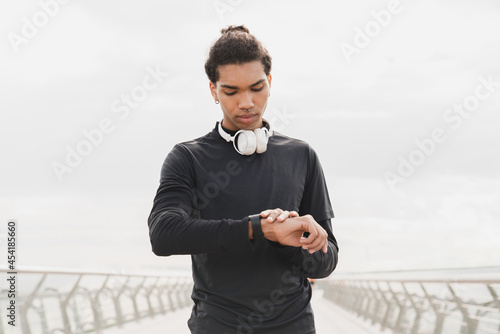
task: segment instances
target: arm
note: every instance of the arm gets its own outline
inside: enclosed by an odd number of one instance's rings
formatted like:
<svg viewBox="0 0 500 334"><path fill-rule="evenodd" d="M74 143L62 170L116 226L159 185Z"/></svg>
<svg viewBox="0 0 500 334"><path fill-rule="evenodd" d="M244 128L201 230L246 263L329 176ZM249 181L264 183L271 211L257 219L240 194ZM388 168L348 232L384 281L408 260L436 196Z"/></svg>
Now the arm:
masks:
<svg viewBox="0 0 500 334"><path fill-rule="evenodd" d="M279 243L273 243L275 247L278 247L280 252L284 257L292 262L294 269L300 271L305 276L311 278L324 278L330 275L336 267L338 262L338 254L339 250L336 239L331 231L331 224L330 219L318 222L326 231L328 235L327 240L327 249L326 253L322 251L317 251L311 254L309 251L300 247L292 247L280 245ZM286 220L285 222L281 224L286 224Z"/></svg>
<svg viewBox="0 0 500 334"><path fill-rule="evenodd" d="M196 194L195 175L189 150L181 145L176 145L166 158L162 169L160 183L148 221L152 249L155 254L161 256L167 256L175 254L191 254L240 249L250 249L253 245L249 240L253 238L250 222L247 217L236 219L206 220L193 218L196 214ZM295 243L301 238L303 232L314 232L296 221L296 224L289 224L278 226L282 233L273 239L284 245L303 246ZM287 219L287 215L280 220Z"/></svg>
<svg viewBox="0 0 500 334"><path fill-rule="evenodd" d="M264 237L270 241L273 246L275 246L282 255L293 263L294 270L298 270L304 275L311 278L322 278L326 277L332 273L336 266L338 261L338 246L335 238L332 232L330 219L317 223L311 215L298 217L298 213L285 211L278 209L266 210L261 213L261 224ZM310 232L307 238L302 237L303 232ZM249 231L249 237L251 237L251 225Z"/></svg>
<svg viewBox="0 0 500 334"><path fill-rule="evenodd" d="M317 156L313 149L310 147L308 159L308 169L304 191L301 203L299 209L300 214L310 214L315 217L309 216L319 228L326 232L325 236L326 240L323 251L318 251L311 253L306 249L291 247L284 247L278 243L274 243L285 258L293 263L294 268L307 277L314 278L324 278L331 274L337 265L339 248L336 240L332 232L331 219L334 215L331 206L326 183L321 165ZM297 218L290 218L279 224L285 224L294 219L302 219L304 216Z"/></svg>
<svg viewBox="0 0 500 334"><path fill-rule="evenodd" d="M176 145L166 158L162 168L160 183L148 221L150 239L153 252L159 256L167 256L175 254L192 254L218 251L250 248L251 244L248 237L248 221L246 217L239 220L230 219L214 220L206 220L193 218L196 208L195 177L189 152L183 145Z"/></svg>
<svg viewBox="0 0 500 334"><path fill-rule="evenodd" d="M246 249L251 247L248 237L248 217L241 220L224 219L220 220L207 220L190 218L186 212L177 208L166 208L161 210L152 212L148 220L152 249L155 254L159 256L167 256L177 254L192 254L203 253L227 250Z"/></svg>

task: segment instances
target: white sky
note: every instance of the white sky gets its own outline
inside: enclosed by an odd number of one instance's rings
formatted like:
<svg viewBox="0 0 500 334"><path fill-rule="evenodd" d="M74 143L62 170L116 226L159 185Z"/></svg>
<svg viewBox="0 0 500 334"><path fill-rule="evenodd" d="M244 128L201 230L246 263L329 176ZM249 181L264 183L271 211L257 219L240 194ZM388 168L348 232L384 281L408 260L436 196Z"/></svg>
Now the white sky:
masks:
<svg viewBox="0 0 500 334"><path fill-rule="evenodd" d="M308 141L318 152L325 171L335 213L334 230L341 247L339 271L367 271L500 265L500 161L499 154L500 86L493 88L493 92L455 129L442 118L446 111L474 94L481 77L500 83L500 4L495 1L401 0L399 13L348 63L340 48L342 42L353 44L356 28L363 29L374 20L372 13L387 8L389 1L358 1L333 3L328 1L232 1L231 10L219 16L213 6L216 1L71 1L65 5L16 53L9 40L10 33L21 35L25 17L32 22L41 9L38 1L9 2L1 5L0 16L0 163L0 221L19 220L19 265L136 270L143 267L165 269L190 266L188 257L156 258L150 250L147 223L163 160L175 143L198 137L210 131L220 116L220 108L212 102L203 68L208 49L224 25L244 23L267 46L273 58L273 89L267 116L287 114L289 119L275 121L283 133ZM74 149L84 138L82 131L95 128L108 117L116 128L60 183L51 166L54 161L64 163L68 146ZM407 158L418 148L414 141L428 139L435 128L443 129L447 139L393 192L388 185L383 173L397 171L400 156ZM158 67L169 74L124 120L112 111L112 103L141 83L149 68ZM1 241L5 247L5 227Z"/></svg>

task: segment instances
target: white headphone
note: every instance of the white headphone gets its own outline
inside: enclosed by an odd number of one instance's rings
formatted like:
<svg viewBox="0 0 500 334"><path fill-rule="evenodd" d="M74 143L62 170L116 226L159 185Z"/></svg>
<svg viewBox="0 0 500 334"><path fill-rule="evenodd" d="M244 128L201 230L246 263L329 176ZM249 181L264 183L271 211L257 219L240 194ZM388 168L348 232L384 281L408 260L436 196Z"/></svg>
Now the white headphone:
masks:
<svg viewBox="0 0 500 334"><path fill-rule="evenodd" d="M251 155L256 152L260 154L265 152L267 148L268 139L273 135L273 129L264 127L262 128L258 128L254 130L240 130L233 136L224 131L221 125L222 121L218 123L218 129L220 136L228 142L232 141L235 149L239 154L244 155Z"/></svg>

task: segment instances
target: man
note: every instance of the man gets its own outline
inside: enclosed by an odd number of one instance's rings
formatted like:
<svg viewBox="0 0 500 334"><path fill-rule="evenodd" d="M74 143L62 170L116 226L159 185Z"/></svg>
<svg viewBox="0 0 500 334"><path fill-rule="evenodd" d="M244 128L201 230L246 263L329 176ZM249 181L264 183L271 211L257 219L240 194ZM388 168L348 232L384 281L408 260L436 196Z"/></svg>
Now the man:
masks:
<svg viewBox="0 0 500 334"><path fill-rule="evenodd" d="M258 40L243 26L231 26L222 30L222 35L212 47L205 68L210 81L210 90L216 103L220 104L223 114L222 121L208 134L192 141L177 144L168 155L162 168L160 183L148 221L153 252L157 255L191 254L194 284L192 296L194 306L188 324L192 333L200 334L243 333L301 333L315 333L313 313L310 304L312 291L308 278L322 278L327 276L337 267L338 247L332 232L330 220L333 216L325 180L316 154L307 143L273 132L263 117L270 93L271 81L271 57Z"/></svg>

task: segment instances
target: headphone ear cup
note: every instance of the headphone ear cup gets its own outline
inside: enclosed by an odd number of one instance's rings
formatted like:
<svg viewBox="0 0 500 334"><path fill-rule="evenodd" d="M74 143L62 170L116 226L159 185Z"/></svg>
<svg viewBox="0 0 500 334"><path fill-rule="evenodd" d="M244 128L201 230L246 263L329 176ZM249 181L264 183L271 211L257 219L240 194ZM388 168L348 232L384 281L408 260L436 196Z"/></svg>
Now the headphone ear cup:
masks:
<svg viewBox="0 0 500 334"><path fill-rule="evenodd" d="M260 153L264 153L267 149L268 137L268 130L265 128L257 128L259 129L254 130L256 138L256 152L260 154Z"/></svg>
<svg viewBox="0 0 500 334"><path fill-rule="evenodd" d="M233 144L235 149L238 153L244 155L251 155L256 152L257 141L255 133L253 131L245 130L241 130L236 133Z"/></svg>

